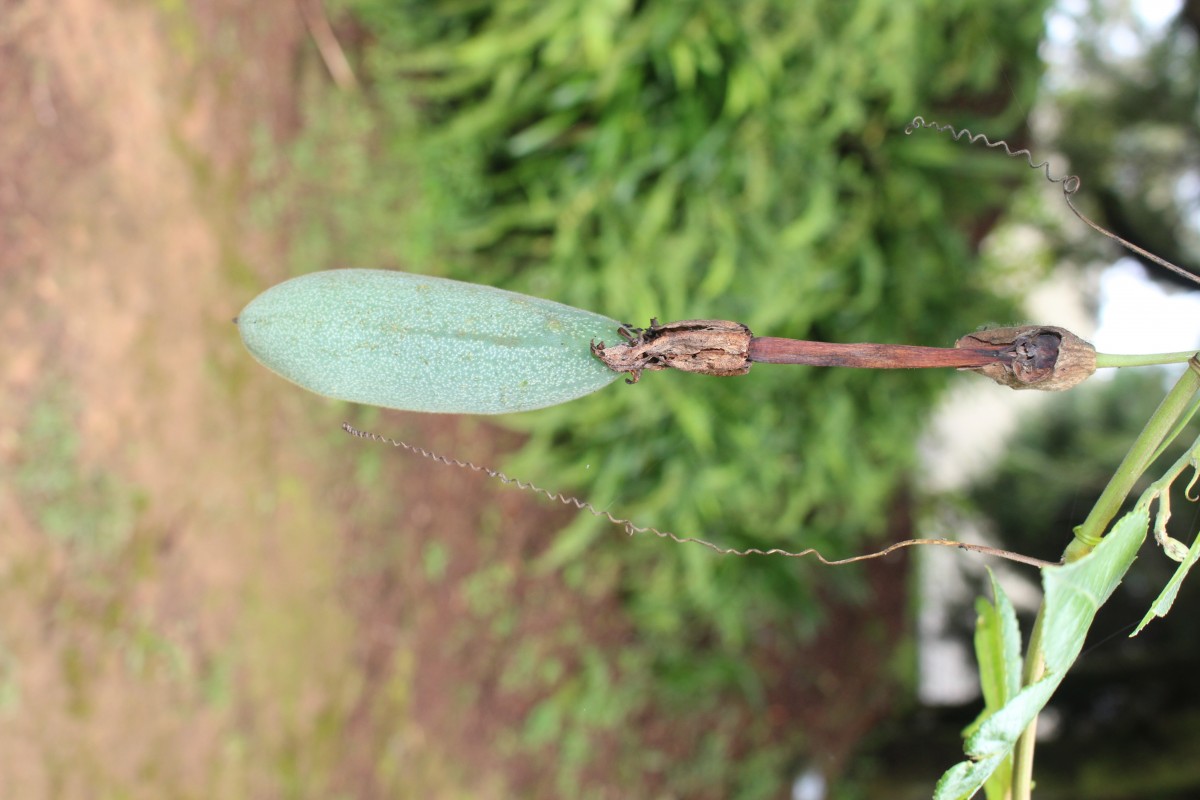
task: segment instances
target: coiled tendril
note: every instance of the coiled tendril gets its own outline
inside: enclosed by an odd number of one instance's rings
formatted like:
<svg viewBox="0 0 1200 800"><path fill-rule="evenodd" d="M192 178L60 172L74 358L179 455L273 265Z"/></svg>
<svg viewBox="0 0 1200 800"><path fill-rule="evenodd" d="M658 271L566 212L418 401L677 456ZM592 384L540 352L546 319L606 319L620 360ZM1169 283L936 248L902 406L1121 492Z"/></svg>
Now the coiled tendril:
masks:
<svg viewBox="0 0 1200 800"><path fill-rule="evenodd" d="M1200 283L1200 277L1126 240L1093 221L1076 208L1071 197L1081 188L1081 179L1073 174L1054 178L1048 161L1034 162L1034 156L1027 147L1014 151L1005 140L992 141L984 134L975 134L967 129L957 129L951 125L926 120L921 116L916 116L904 129L907 136L917 130L930 129L940 133L949 133L956 142L966 137L969 144L982 143L989 148L1000 148L1010 157L1024 156L1030 169L1041 170L1048 182L1061 185L1064 199L1071 212L1079 219L1094 230L1111 239L1132 252L1193 282Z"/></svg>
<svg viewBox="0 0 1200 800"><path fill-rule="evenodd" d="M827 559L813 547L794 552L776 548L764 550L758 548L736 549L723 547L702 539L660 530L652 526L642 526L597 508L587 501L559 492L549 490L523 480L511 477L502 472L467 461L438 454L416 445L357 429L344 422L341 429L353 436L402 449L413 454L442 464L483 474L504 484L513 486L589 513L623 529L630 536L647 533L681 544L696 544L707 548L721 555L744 557L754 555L800 558L811 555L823 564L831 566L848 564L881 557L903 548L919 545L938 545L995 556L1038 567L1054 566L1058 562L1051 562L988 546L943 539L910 539L895 543L877 552L840 559Z"/></svg>

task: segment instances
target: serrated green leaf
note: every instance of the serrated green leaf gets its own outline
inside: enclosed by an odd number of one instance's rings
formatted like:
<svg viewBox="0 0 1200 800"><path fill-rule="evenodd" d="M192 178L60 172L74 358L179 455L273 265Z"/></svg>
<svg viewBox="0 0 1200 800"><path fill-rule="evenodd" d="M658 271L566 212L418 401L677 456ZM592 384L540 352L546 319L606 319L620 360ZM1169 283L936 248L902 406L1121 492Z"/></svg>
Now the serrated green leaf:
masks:
<svg viewBox="0 0 1200 800"><path fill-rule="evenodd" d="M980 615L976 625L975 642L976 654L980 667L981 685L986 707L993 710L998 709L1019 692L1021 676L1021 637L1015 610L993 573L989 569L989 575L995 600L994 605L981 598L976 604Z"/></svg>
<svg viewBox="0 0 1200 800"><path fill-rule="evenodd" d="M1179 564L1171 578L1130 637L1135 636L1156 617L1165 617L1172 607L1182 583L1191 569L1200 557L1200 536L1197 536L1188 552L1186 558Z"/></svg>
<svg viewBox="0 0 1200 800"><path fill-rule="evenodd" d="M616 341L619 323L597 314L550 301L481 285L392 271L351 269L311 273L272 287L255 298L236 319L244 343L257 360L281 376L315 393L354 402L412 411L452 413L496 414L530 410L566 402L604 387L619 376L590 354L591 340Z"/></svg>
<svg viewBox="0 0 1200 800"><path fill-rule="evenodd" d="M979 717L963 734L968 737L974 734L984 722L1019 692L1022 666L1020 632L1015 610L993 573L989 570L995 605L980 597L976 602L978 616L974 641L980 673L980 680L985 706ZM1010 757L1005 757L986 781L984 788L989 800L1003 800L1007 797L1011 783Z"/></svg>
<svg viewBox="0 0 1200 800"><path fill-rule="evenodd" d="M970 759L954 766L944 774L935 791L935 800L960 800L973 796L1011 754L1019 737L1049 700L1079 653L1097 609L1106 601L1134 560L1138 549L1144 540L1149 523L1148 514L1143 510L1132 512L1121 519L1091 554L1070 565L1043 569L1044 598L1043 649L1046 666L1045 676L1036 683L1025 687L1000 709L983 721L965 743L964 750Z"/></svg>

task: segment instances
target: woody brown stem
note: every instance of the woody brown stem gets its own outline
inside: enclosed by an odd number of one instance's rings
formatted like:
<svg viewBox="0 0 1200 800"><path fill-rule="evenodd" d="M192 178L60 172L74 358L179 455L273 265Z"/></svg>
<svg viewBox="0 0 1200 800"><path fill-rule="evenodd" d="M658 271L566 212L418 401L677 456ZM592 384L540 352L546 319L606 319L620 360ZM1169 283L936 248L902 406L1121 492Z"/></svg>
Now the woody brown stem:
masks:
<svg viewBox="0 0 1200 800"><path fill-rule="evenodd" d="M1006 348L985 349L969 348L942 348L922 346L864 343L846 344L799 340L774 337L754 337L749 344L749 360L753 362L881 369L936 368L976 368L1011 360L1013 354L1003 352Z"/></svg>

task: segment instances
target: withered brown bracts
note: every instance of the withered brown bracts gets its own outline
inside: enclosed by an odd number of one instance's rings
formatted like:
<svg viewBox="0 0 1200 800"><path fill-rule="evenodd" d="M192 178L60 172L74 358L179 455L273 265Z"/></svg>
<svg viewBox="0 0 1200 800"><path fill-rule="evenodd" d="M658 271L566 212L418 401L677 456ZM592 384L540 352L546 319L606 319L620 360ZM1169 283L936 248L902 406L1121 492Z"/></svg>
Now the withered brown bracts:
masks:
<svg viewBox="0 0 1200 800"><path fill-rule="evenodd" d="M746 374L752 365L749 353L752 335L748 328L740 323L718 320L689 320L661 325L653 318L649 328L643 329L624 326L618 330L625 341L610 347L601 342L592 342L592 353L614 371L632 373L626 383L637 383L642 370L674 369L717 376L731 376Z"/></svg>
<svg viewBox="0 0 1200 800"><path fill-rule="evenodd" d="M1063 328L1051 326L1023 326L982 330L963 337L956 342L956 347L971 348L999 348L1010 357L994 364L980 367L976 370L997 382L1015 389L1036 389L1046 391L1062 391L1077 385L1096 371L1096 350L1092 345Z"/></svg>

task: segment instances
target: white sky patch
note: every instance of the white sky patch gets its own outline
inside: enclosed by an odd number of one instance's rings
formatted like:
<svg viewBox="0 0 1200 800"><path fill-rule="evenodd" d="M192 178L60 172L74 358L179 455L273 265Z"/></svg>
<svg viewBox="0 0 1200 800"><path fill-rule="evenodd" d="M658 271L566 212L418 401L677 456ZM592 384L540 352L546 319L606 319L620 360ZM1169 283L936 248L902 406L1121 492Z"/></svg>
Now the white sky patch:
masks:
<svg viewBox="0 0 1200 800"><path fill-rule="evenodd" d="M1117 354L1171 352L1200 347L1200 293L1167 289L1147 278L1141 265L1131 259L1123 259L1104 271L1100 280L1100 309L1098 326L1093 336L1093 343L1100 352Z"/></svg>
<svg viewBox="0 0 1200 800"><path fill-rule="evenodd" d="M1101 23L1100 31L1104 49L1110 58L1121 60L1134 60L1141 56L1145 49L1144 37L1158 35L1179 15L1183 0L1141 0L1133 3L1109 2L1105 8L1105 21ZM1089 14L1089 4L1084 0L1060 0L1046 15L1046 37L1040 51L1041 56L1048 67L1044 80L1047 86L1062 89L1087 76L1080 74L1074 47L1080 36L1080 20Z"/></svg>
<svg viewBox="0 0 1200 800"><path fill-rule="evenodd" d="M1133 10L1136 16L1153 29L1160 30L1178 16L1182 5L1182 0L1145 0L1133 4Z"/></svg>

